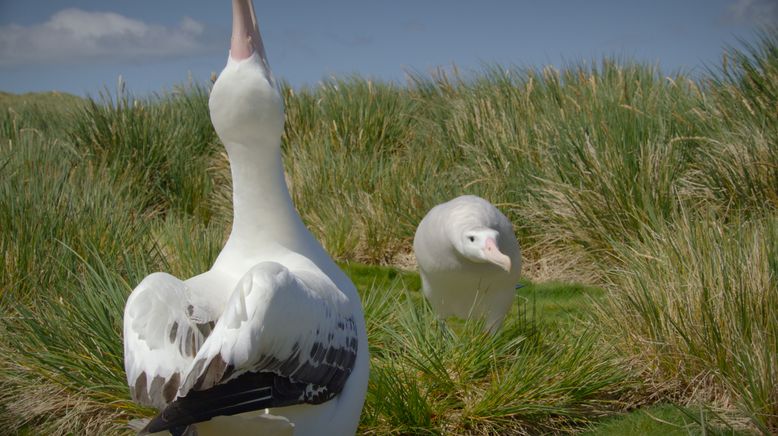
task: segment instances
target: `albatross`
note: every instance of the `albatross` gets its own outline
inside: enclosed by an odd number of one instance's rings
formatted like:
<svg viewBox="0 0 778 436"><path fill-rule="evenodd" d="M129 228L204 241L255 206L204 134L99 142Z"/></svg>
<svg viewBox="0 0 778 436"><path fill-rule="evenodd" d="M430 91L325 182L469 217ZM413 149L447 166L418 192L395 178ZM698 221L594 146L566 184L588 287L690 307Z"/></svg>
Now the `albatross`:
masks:
<svg viewBox="0 0 778 436"><path fill-rule="evenodd" d="M422 281L422 290L436 315L442 319L454 316L464 319L482 320L486 329L494 334L498 330L512 304L521 268L521 258L520 249L510 221L494 206L488 201L474 195L464 195L433 207L421 221L415 234L413 245Z"/></svg>
<svg viewBox="0 0 778 436"><path fill-rule="evenodd" d="M212 123L229 156L233 186L234 221L230 236L210 270L185 280L160 272L145 277L129 296L124 313L124 346L126 375L133 400L161 410L139 434L166 432L173 434L224 435L255 434L344 435L355 434L367 388L369 368L368 346L361 303L355 287L306 228L293 206L284 177L280 146L284 120L283 103L269 66L250 0L233 0L233 31L227 63L211 90L209 105Z"/></svg>

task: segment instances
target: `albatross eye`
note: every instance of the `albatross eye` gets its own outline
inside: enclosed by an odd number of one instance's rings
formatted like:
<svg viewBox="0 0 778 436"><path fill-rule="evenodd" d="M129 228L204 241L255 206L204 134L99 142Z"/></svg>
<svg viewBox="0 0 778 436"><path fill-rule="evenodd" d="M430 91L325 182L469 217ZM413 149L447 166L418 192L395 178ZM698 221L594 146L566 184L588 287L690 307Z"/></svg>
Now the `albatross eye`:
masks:
<svg viewBox="0 0 778 436"><path fill-rule="evenodd" d="M472 242L474 242L474 238L475 240L474 236L468 236L468 239Z"/></svg>

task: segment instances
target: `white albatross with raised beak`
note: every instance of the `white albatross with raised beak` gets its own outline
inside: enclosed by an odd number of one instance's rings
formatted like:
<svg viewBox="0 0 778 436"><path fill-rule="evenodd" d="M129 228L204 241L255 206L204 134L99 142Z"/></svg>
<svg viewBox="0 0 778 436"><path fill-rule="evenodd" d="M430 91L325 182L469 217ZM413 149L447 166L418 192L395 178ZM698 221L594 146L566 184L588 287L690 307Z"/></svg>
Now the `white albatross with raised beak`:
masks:
<svg viewBox="0 0 778 436"><path fill-rule="evenodd" d="M166 273L152 273L135 288L126 304L124 318L125 369L133 400L162 410L140 433L169 432L173 434L224 435L254 434L342 435L355 434L366 393L369 369L368 345L360 300L354 286L304 226L293 205L284 178L280 145L284 122L283 103L270 70L250 0L233 0L233 32L228 63L213 86L209 102L212 122L227 151L233 179L234 220L231 235L210 271L182 281Z"/></svg>
<svg viewBox="0 0 778 436"><path fill-rule="evenodd" d="M485 328L494 334L499 329L514 300L521 267L520 249L510 221L491 203L477 196L465 195L433 207L418 225L413 244L421 278L423 292L437 316L442 319L454 316L464 319L482 319Z"/></svg>

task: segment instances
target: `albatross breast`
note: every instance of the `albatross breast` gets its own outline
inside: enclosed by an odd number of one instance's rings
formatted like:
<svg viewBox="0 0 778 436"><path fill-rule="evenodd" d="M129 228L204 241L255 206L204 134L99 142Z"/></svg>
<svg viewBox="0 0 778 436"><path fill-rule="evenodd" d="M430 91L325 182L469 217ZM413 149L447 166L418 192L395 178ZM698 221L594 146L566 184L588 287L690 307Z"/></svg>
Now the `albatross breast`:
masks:
<svg viewBox="0 0 778 436"><path fill-rule="evenodd" d="M465 319L483 319L486 328L493 332L498 329L512 304L521 268L521 254L511 223L499 210L486 200L476 196L465 195L433 207L419 224L414 239L414 249L422 282L422 289L434 312L440 317L456 316Z"/></svg>

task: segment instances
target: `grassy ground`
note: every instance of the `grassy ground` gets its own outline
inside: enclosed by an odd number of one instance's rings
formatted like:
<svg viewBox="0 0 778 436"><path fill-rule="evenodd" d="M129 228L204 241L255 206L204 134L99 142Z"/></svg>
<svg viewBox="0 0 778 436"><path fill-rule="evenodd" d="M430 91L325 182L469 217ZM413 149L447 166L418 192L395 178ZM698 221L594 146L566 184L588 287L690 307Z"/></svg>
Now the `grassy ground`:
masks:
<svg viewBox="0 0 778 436"><path fill-rule="evenodd" d="M548 282L534 284L525 280L518 291L514 308L507 320L508 328L530 325L532 329L549 330L561 335L576 338L568 343L561 339L558 343L571 348L580 346L580 336L597 334L591 327L598 304L606 297L605 292L600 288L571 284ZM706 432L721 433L731 433L730 428L707 422L711 420L710 412L690 409L668 404L643 407L635 410L618 412L620 406L613 403L606 418L592 416L587 419L588 424L580 423L569 430L581 431L588 435L667 435L702 434ZM341 265L360 289L381 289L410 299L416 304L421 304L419 279L417 274L391 268L349 263ZM366 432L382 433L397 429L367 427ZM617 381L627 383L638 383L623 375ZM409 384L412 380L399 379L401 384ZM405 428L402 430L412 432L419 429ZM393 398L386 407L393 407ZM531 373L529 368L523 369ZM541 428L536 430L549 430Z"/></svg>
<svg viewBox="0 0 778 436"><path fill-rule="evenodd" d="M606 60L599 64L532 70L492 67L470 77L438 74L414 77L403 87L356 78L334 79L312 89L283 89L287 113L283 151L291 193L304 221L359 285L367 316L373 364L361 429L364 434L494 434L593 431L670 431L655 416L684 432L739 431L768 434L778 432L778 112L778 36L766 32L757 46L726 50L723 63L696 81L679 74L668 78L649 66ZM152 413L129 402L122 369L121 314L127 294L148 273L161 270L185 278L209 268L231 225L230 181L226 158L208 119L206 87L191 86L154 98L136 98L123 89L104 99L86 100L64 95L0 95L0 313L0 424L4 430L52 434L121 432L128 419ZM524 280L513 311L500 335L486 337L468 323L439 324L420 300L416 274L378 265L413 267L410 244L417 223L432 205L464 193L483 195L495 203L513 220L525 254Z"/></svg>
<svg viewBox="0 0 778 436"><path fill-rule="evenodd" d="M612 417L605 419L582 433L588 436L652 435L680 436L712 434L732 435L749 434L729 427L713 424L708 421L712 415L708 412L683 408L676 405L662 404L643 408L627 414Z"/></svg>

